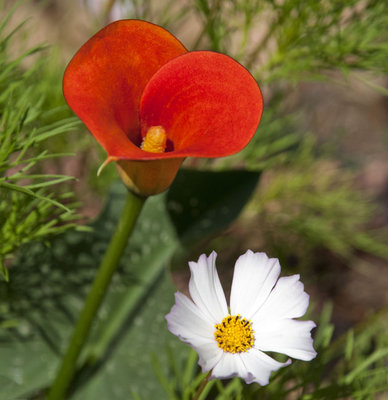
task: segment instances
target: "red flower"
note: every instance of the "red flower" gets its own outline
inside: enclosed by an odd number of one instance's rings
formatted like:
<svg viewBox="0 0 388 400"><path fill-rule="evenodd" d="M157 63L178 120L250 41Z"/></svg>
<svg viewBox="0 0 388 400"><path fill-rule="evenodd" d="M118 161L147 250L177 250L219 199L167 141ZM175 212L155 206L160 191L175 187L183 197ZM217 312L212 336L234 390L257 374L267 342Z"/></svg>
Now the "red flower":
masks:
<svg viewBox="0 0 388 400"><path fill-rule="evenodd" d="M262 112L262 97L258 85L247 70L228 56L208 51L188 52L177 39L161 27L140 20L122 20L109 24L86 42L75 55L65 71L63 86L66 101L106 151L108 155L106 162L117 161L119 172L128 187L140 196L148 196L162 192L169 187L185 157L218 157L234 154L246 146L256 131Z"/></svg>

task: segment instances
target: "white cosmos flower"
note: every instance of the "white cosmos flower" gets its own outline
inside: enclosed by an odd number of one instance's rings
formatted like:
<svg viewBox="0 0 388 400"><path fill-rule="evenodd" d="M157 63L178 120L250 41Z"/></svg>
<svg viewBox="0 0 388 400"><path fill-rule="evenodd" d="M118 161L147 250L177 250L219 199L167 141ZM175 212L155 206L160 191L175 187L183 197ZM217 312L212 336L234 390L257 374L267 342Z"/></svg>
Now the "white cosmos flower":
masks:
<svg viewBox="0 0 388 400"><path fill-rule="evenodd" d="M262 385L268 384L271 372L291 363L291 360L281 363L268 356L265 351L282 353L294 358L309 361L316 356L310 332L316 325L311 321L300 321L293 319L303 316L308 308L309 298L298 275L279 278L281 268L277 259L267 257L265 253L255 253L249 250L245 254L239 257L235 266L230 298L230 309L228 307L215 265L216 253L212 252L208 258L204 253L196 262L189 262L191 273L189 289L192 300L179 292L175 294L175 303L167 317L168 329L186 343L190 344L199 355L199 364L204 372L212 370L211 378L228 378L239 376L249 383L256 382Z"/></svg>

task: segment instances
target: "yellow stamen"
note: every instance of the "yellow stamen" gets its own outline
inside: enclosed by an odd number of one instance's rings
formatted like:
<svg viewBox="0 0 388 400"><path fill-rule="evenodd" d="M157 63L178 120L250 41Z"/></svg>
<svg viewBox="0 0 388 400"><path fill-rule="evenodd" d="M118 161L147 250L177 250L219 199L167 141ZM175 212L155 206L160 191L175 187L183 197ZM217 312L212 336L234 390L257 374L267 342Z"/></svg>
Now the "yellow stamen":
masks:
<svg viewBox="0 0 388 400"><path fill-rule="evenodd" d="M254 332L251 325L251 322L245 318L241 319L240 315L233 316L229 315L223 319L221 323L215 325L216 330L214 335L219 347L226 352L235 353L246 352L254 345Z"/></svg>
<svg viewBox="0 0 388 400"><path fill-rule="evenodd" d="M165 152L167 137L165 129L161 126L151 126L148 130L145 136L141 145L141 149L148 152L157 153L161 153Z"/></svg>

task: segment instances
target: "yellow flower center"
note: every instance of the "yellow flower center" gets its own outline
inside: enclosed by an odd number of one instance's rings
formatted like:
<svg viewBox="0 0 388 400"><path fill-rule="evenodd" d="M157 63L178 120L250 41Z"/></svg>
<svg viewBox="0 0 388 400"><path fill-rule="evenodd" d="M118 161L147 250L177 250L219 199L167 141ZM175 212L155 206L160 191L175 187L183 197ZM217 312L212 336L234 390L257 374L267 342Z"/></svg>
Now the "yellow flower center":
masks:
<svg viewBox="0 0 388 400"><path fill-rule="evenodd" d="M219 347L226 352L235 353L246 352L254 345L254 332L251 325L251 322L245 318L242 319L240 315L233 316L229 315L223 319L221 323L215 325L216 331L215 329L214 335Z"/></svg>
<svg viewBox="0 0 388 400"><path fill-rule="evenodd" d="M165 129L161 126L151 126L148 130L145 136L141 145L141 149L148 152L157 153L164 153L166 148L167 135Z"/></svg>

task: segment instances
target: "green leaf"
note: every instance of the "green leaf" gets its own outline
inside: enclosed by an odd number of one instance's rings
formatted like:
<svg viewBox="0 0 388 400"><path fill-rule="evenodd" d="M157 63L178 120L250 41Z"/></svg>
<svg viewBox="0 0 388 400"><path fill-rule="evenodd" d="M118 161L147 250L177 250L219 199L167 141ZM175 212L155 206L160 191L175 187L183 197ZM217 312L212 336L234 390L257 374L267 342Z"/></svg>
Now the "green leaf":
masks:
<svg viewBox="0 0 388 400"><path fill-rule="evenodd" d="M130 399L132 392L139 394L143 399L162 399L167 397L163 395L163 388L157 379L152 364L152 354L156 354L163 373L168 360L166 349L167 344L176 351L180 349L181 354L185 354L189 350L173 336L167 330L164 316L172 306L174 289L165 273L158 277L158 281L154 288L148 292L141 303L132 314L127 316L127 320L116 340L118 340L117 344L109 349L109 357L105 358L103 365L97 366L96 374L92 376L90 380L82 384L73 399L85 400L106 399ZM86 376L91 372L86 370Z"/></svg>
<svg viewBox="0 0 388 400"><path fill-rule="evenodd" d="M168 363L167 345L173 349L180 345L182 355L190 349L167 331L164 316L172 306L174 289L166 273L166 266L176 250L189 241L194 245L195 241L224 228L236 218L255 187L259 177L258 173L236 171L217 173L181 170L169 193L152 197L147 201L121 263L121 267L114 277L107 297L100 311L87 348L82 357L83 367L76 385L77 391L73 398L91 399L102 398L128 399L136 393L143 398L164 398L163 389L153 370L151 354L156 354L164 369ZM15 383L9 391L7 400L25 397L37 390L50 384L59 362L59 356L65 349L75 321L79 313L88 288L116 223L125 198L125 188L120 184L113 187L106 207L93 227L93 232L68 232L55 240L49 249L40 244L26 247L21 253L13 272L13 278L9 284L0 284L0 301L5 304L3 319L16 319L20 322L16 327L0 330L0 369L5 377ZM181 218L176 210L184 210ZM195 194L196 202L189 201Z"/></svg>
<svg viewBox="0 0 388 400"><path fill-rule="evenodd" d="M180 241L184 244L203 238L204 232L208 235L221 229L233 221L241 210L242 206L247 202L256 186L260 174L256 172L238 171L207 172L191 170L179 173L173 185L167 195L168 210Z"/></svg>
<svg viewBox="0 0 388 400"><path fill-rule="evenodd" d="M8 280L10 275L7 269L9 261L23 244L37 240L49 240L50 237L74 226L74 221L80 218L74 211L76 205L74 199L69 199L67 181L74 178L52 174L44 174L48 166L41 161L65 156L64 152L60 153L50 152L48 140L56 136L75 129L81 122L74 117L67 118L60 114L60 107L54 107L50 94L54 89L60 92L60 70L56 70L57 78L53 85L43 85L47 80L47 59L42 46L24 49L19 54L15 54L15 42L21 39L14 34L24 32L24 21L12 29L10 19L24 1L18 1L4 17L0 23L0 239L0 279ZM29 56L36 54L33 59Z"/></svg>

